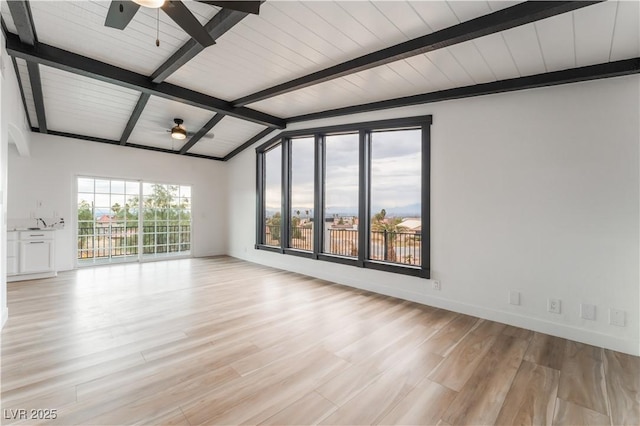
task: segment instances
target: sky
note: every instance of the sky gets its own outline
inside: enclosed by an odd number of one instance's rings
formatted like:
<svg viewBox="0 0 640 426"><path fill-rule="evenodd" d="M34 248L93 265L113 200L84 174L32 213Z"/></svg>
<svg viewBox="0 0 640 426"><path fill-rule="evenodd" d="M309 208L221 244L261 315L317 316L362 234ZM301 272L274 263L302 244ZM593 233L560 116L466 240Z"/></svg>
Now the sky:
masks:
<svg viewBox="0 0 640 426"><path fill-rule="evenodd" d="M421 130L397 130L397 131L372 132L371 148L372 152L371 176L372 188L371 195L372 211L376 212L383 208L419 215L421 162ZM359 146L357 134L326 136L326 187L325 202L327 214L340 213L356 213L358 208L358 150ZM313 171L314 165L313 138L292 139L292 209L313 209ZM281 148L276 148L266 154L266 184L265 201L268 210L279 210L281 201L280 188L281 179L280 174Z"/></svg>

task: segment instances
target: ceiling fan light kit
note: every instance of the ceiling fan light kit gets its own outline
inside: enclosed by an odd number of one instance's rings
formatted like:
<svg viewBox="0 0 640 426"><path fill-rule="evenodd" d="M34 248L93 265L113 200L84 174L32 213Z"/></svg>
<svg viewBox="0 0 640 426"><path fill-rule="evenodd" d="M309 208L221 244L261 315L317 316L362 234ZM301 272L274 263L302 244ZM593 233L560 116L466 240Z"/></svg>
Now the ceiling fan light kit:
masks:
<svg viewBox="0 0 640 426"><path fill-rule="evenodd" d="M121 30L124 30L133 18L140 7L162 9L172 20L198 43L204 48L214 45L215 41L210 34L182 1L178 0L169 1L161 0L112 0L105 21L105 26ZM244 1L200 1L213 6L239 11L245 13L249 13L258 14L261 1L253 1L248 0ZM159 45L158 40L155 45Z"/></svg>
<svg viewBox="0 0 640 426"><path fill-rule="evenodd" d="M187 132L184 126L182 125L183 121L182 119L175 118L174 121L176 124L171 130L171 137L174 139L178 140L182 140L186 139L187 135Z"/></svg>
<svg viewBox="0 0 640 426"><path fill-rule="evenodd" d="M141 6L149 8L159 8L164 5L165 0L132 0L133 2L138 4Z"/></svg>

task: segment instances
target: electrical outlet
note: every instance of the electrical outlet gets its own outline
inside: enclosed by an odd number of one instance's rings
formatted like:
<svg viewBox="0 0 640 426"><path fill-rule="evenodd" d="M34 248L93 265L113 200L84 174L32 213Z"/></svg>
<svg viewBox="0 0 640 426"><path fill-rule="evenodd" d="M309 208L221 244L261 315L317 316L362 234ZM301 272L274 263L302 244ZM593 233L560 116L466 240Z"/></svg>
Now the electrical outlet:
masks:
<svg viewBox="0 0 640 426"><path fill-rule="evenodd" d="M436 280L432 280L432 289L435 290L440 291L441 289L441 285L440 281Z"/></svg>
<svg viewBox="0 0 640 426"><path fill-rule="evenodd" d="M520 292L511 290L510 292L509 290L509 304L514 305L520 305Z"/></svg>
<svg viewBox="0 0 640 426"><path fill-rule="evenodd" d="M582 303L580 306L580 312L581 318L589 320L595 320L596 318L596 309L595 305L588 304Z"/></svg>
<svg viewBox="0 0 640 426"><path fill-rule="evenodd" d="M559 299L548 299L547 310L552 313L559 314L561 313L561 300Z"/></svg>
<svg viewBox="0 0 640 426"><path fill-rule="evenodd" d="M609 310L609 323L612 325L623 327L625 326L625 311L611 308Z"/></svg>

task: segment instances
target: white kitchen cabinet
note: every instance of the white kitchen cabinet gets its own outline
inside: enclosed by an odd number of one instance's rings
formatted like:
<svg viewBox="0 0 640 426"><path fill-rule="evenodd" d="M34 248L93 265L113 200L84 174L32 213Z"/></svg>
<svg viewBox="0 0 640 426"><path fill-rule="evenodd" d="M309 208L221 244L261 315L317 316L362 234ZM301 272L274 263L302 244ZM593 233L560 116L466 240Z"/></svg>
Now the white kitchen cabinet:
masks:
<svg viewBox="0 0 640 426"><path fill-rule="evenodd" d="M55 230L30 230L30 231L8 232L9 236L7 245L12 247L7 250L8 261L7 276L7 281L15 281L49 277L56 275L55 260Z"/></svg>
<svg viewBox="0 0 640 426"><path fill-rule="evenodd" d="M13 231L7 233L7 275L10 276L18 274L18 256L19 252L18 245L18 232Z"/></svg>

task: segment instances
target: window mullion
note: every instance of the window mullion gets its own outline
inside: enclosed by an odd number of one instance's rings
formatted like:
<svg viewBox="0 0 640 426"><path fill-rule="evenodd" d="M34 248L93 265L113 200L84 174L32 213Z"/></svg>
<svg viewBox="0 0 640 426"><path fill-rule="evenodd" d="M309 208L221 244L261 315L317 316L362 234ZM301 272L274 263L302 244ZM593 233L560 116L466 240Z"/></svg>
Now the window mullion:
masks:
<svg viewBox="0 0 640 426"><path fill-rule="evenodd" d="M314 176L314 235L313 256L316 260L322 251L324 243L324 211L325 207L324 203L325 179L325 159L326 155L325 144L325 139L324 135L315 134Z"/></svg>
<svg viewBox="0 0 640 426"><path fill-rule="evenodd" d="M143 256L144 236L144 228L143 226L144 222L143 217L144 213L143 208L143 186L142 181L138 181L138 228L137 232L138 248L138 252L137 261L140 262Z"/></svg>
<svg viewBox="0 0 640 426"><path fill-rule="evenodd" d="M420 245L421 249L421 268L420 275L425 278L430 278L430 173L430 154L431 150L430 145L430 123L421 125L422 135L421 178L422 187L421 190L421 218L422 224L420 233L421 237Z"/></svg>
<svg viewBox="0 0 640 426"><path fill-rule="evenodd" d="M362 267L364 263L369 257L369 234L370 226L369 222L370 182L370 132L361 129L359 132L359 209L358 232L358 265Z"/></svg>
<svg viewBox="0 0 640 426"><path fill-rule="evenodd" d="M291 193L291 140L287 138L282 141L282 198L281 202L282 210L281 230L280 234L281 240L281 245L280 249L282 253L289 247L291 223L291 199L290 201Z"/></svg>
<svg viewBox="0 0 640 426"><path fill-rule="evenodd" d="M265 187L266 179L264 162L265 164L265 153L261 152L257 157L256 169L257 179L257 189L256 187L257 195L257 217L258 219L256 227L256 240L257 244L266 244L265 233L266 228L265 223L266 218L265 213Z"/></svg>

